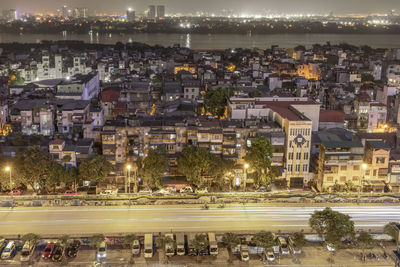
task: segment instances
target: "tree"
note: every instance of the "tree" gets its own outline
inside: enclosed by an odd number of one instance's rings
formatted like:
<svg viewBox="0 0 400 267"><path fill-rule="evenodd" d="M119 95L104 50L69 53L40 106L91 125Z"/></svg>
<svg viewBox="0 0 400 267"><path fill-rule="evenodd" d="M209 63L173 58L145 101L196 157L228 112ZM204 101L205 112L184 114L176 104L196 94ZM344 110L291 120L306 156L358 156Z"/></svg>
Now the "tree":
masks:
<svg viewBox="0 0 400 267"><path fill-rule="evenodd" d="M27 242L31 242L35 244L42 238L38 235L33 233L29 233L24 235L21 238L22 241Z"/></svg>
<svg viewBox="0 0 400 267"><path fill-rule="evenodd" d="M373 82L374 80L374 76L371 74L367 73L363 73L362 75L361 73L361 82Z"/></svg>
<svg viewBox="0 0 400 267"><path fill-rule="evenodd" d="M256 182L259 184L268 185L272 183L274 179L276 174L271 171L271 162L270 160L272 156L273 151L273 147L269 139L264 137L257 137L251 141L251 146L246 148L246 154L244 158L247 163L251 166L251 168L255 170L256 174Z"/></svg>
<svg viewBox="0 0 400 267"><path fill-rule="evenodd" d="M257 90L254 90L248 93L249 97L253 98L256 97L261 97L262 95L261 91Z"/></svg>
<svg viewBox="0 0 400 267"><path fill-rule="evenodd" d="M207 249L209 245L209 242L206 234L196 234L191 242L194 248L198 253Z"/></svg>
<svg viewBox="0 0 400 267"><path fill-rule="evenodd" d="M257 233L256 233L253 238L253 239L258 247L261 247L265 249L266 250L270 248L274 245L275 240L274 235L270 232L262 231Z"/></svg>
<svg viewBox="0 0 400 267"><path fill-rule="evenodd" d="M365 257L365 249L368 249L373 247L373 243L374 241L372 235L367 232L363 231L362 231L357 238L357 246L362 249L363 259L364 261Z"/></svg>
<svg viewBox="0 0 400 267"><path fill-rule="evenodd" d="M17 136L16 134L12 140L12 145L15 146L24 146L26 144L24 139L21 135L17 134Z"/></svg>
<svg viewBox="0 0 400 267"><path fill-rule="evenodd" d="M59 169L57 165L52 160L50 153L47 151L43 150L38 146L32 146L26 150L16 159L18 168L18 172L19 178L23 184L28 185L36 191L40 190L46 192L56 184L58 179ZM15 177L15 173L13 173L13 177ZM37 184L39 188L36 187Z"/></svg>
<svg viewBox="0 0 400 267"><path fill-rule="evenodd" d="M89 238L89 242L90 246L94 247L98 247L101 243L102 242L106 239L105 238L103 234L97 234L95 235L94 235L90 237Z"/></svg>
<svg viewBox="0 0 400 267"><path fill-rule="evenodd" d="M296 232L292 235L292 239L295 247L300 249L305 246L306 242L305 236L303 232Z"/></svg>
<svg viewBox="0 0 400 267"><path fill-rule="evenodd" d="M158 188L162 188L162 176L168 170L167 155L165 149L156 148L158 149L150 149L147 157L143 161L143 171L144 179L147 185L153 188L157 187Z"/></svg>
<svg viewBox="0 0 400 267"><path fill-rule="evenodd" d="M185 147L178 157L177 161L178 165L178 170L186 176L188 182L197 186L198 187L202 186L203 182L203 177L207 176L211 178L210 180L217 184L221 184L223 181L223 176L227 170L232 169L234 165L234 161L224 160L220 157L214 155L204 149L191 146L187 146L189 147Z"/></svg>
<svg viewBox="0 0 400 267"><path fill-rule="evenodd" d="M349 215L346 215L336 211L334 211L328 207L323 210L314 212L309 220L309 224L311 228L321 236L325 237L325 242L337 249L341 247L343 237L344 238L354 238L355 233L354 230L354 222L351 220Z"/></svg>
<svg viewBox="0 0 400 267"><path fill-rule="evenodd" d="M107 177L109 173L113 170L113 167L111 163L107 161L105 157L102 155L96 155L96 156L84 160L80 165L78 170L79 174L79 178L83 180L87 180L98 183L104 181Z"/></svg>
<svg viewBox="0 0 400 267"><path fill-rule="evenodd" d="M68 243L69 237L68 235L63 235L58 238L58 242L60 243L62 247L66 247Z"/></svg>
<svg viewBox="0 0 400 267"><path fill-rule="evenodd" d="M240 238L236 234L229 232L224 234L222 238L222 242L223 241L225 245L228 250L229 258L229 262L233 261L232 260L231 258L232 254L232 248L233 248L240 244Z"/></svg>
<svg viewBox="0 0 400 267"><path fill-rule="evenodd" d="M70 167L70 168L65 169L61 178L61 183L62 181L67 188L73 187L72 186L72 185L77 186L75 185L81 181L79 178L78 173L78 168L74 167Z"/></svg>
<svg viewBox="0 0 400 267"><path fill-rule="evenodd" d="M223 88L221 87L217 87L219 88L207 90L204 96L204 106L206 115L208 113L215 117L219 118L224 117L227 105L228 100L233 94L235 89L231 87L227 87Z"/></svg>
<svg viewBox="0 0 400 267"><path fill-rule="evenodd" d="M399 224L395 222L390 222L384 226L384 228L383 232L386 234L387 234L392 237L393 240L397 240L398 232L399 232L398 228L397 228L400 224Z"/></svg>
<svg viewBox="0 0 400 267"><path fill-rule="evenodd" d="M124 237L124 244L131 246L133 242L133 241L137 239L137 236L134 234L129 234L125 236Z"/></svg>

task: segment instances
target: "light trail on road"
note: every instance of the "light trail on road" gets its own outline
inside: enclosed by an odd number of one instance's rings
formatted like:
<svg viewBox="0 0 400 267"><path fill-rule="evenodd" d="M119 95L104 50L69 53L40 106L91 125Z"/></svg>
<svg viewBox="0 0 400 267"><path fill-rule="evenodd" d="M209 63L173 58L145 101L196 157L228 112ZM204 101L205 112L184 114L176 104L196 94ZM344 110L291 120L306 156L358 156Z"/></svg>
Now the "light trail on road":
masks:
<svg viewBox="0 0 400 267"><path fill-rule="evenodd" d="M0 209L0 234L4 235L11 234L24 234L30 232L41 234L62 234L144 232L185 231L241 231L250 230L255 231L264 230L280 231L302 229L308 230L308 219L315 210L322 210L324 207L272 207L250 206L226 207L222 209L213 207L208 210L203 210L199 207L155 206L157 207L77 207ZM350 215L357 228L381 230L386 223L392 221L400 222L400 208L396 206L373 206L367 207L342 206L331 208L340 212Z"/></svg>

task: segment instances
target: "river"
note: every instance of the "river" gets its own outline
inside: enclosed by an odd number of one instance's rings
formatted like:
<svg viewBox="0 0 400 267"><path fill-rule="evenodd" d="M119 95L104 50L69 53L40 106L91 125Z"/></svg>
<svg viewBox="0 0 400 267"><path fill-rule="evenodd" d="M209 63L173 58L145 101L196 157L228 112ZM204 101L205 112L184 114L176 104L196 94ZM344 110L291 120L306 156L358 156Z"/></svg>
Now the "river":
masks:
<svg viewBox="0 0 400 267"><path fill-rule="evenodd" d="M222 34L174 34L154 33L118 34L105 34L101 35L93 34L69 34L65 32L61 34L25 34L21 35L6 33L0 33L0 43L16 42L29 43L36 43L42 40L79 40L91 43L114 44L119 41L124 43L129 42L139 42L154 45L171 46L175 44L179 44L183 47L187 47L193 49L214 49L239 48L268 48L272 45L278 45L285 48L294 47L298 45L303 45L308 47L316 43L323 44L329 41L332 45L344 42L354 45L368 45L374 48L400 48L400 35L396 34L282 34L260 35Z"/></svg>

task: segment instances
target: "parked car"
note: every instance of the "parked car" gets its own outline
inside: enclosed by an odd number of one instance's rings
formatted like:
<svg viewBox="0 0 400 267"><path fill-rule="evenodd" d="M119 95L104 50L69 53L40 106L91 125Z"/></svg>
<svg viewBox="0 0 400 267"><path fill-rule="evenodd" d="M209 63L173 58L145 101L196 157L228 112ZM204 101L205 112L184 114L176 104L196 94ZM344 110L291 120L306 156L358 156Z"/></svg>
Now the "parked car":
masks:
<svg viewBox="0 0 400 267"><path fill-rule="evenodd" d="M6 239L2 238L0 240L0 253L3 251L7 244Z"/></svg>
<svg viewBox="0 0 400 267"><path fill-rule="evenodd" d="M64 250L62 246L58 245L54 250L54 252L52 256L51 257L52 261L55 262L60 262L62 260L63 252Z"/></svg>
<svg viewBox="0 0 400 267"><path fill-rule="evenodd" d="M16 246L14 241L9 241L6 246L3 250L1 255L1 259L4 260L9 259L15 254L16 250Z"/></svg>
<svg viewBox="0 0 400 267"><path fill-rule="evenodd" d="M150 189L146 190L141 190L140 189L139 194L152 194L152 190Z"/></svg>
<svg viewBox="0 0 400 267"><path fill-rule="evenodd" d="M30 261L31 256L33 251L34 250L36 245L36 241L26 241L23 246L23 247L21 251L20 261L22 262L26 262Z"/></svg>
<svg viewBox="0 0 400 267"><path fill-rule="evenodd" d="M22 190L20 189L13 189L13 190L9 192L9 195L17 196L22 195Z"/></svg>
<svg viewBox="0 0 400 267"><path fill-rule="evenodd" d="M279 237L277 238L280 249L280 251L282 255L286 255L290 254L290 253L289 249L288 244L285 237L281 236L277 236Z"/></svg>
<svg viewBox="0 0 400 267"><path fill-rule="evenodd" d="M97 250L97 257L99 260L104 259L106 258L107 254L106 250L107 248L106 249L107 246L105 241L104 241L102 242L101 242Z"/></svg>
<svg viewBox="0 0 400 267"><path fill-rule="evenodd" d="M140 243L138 239L135 239L132 243L131 248L132 246L132 254L135 255L140 255Z"/></svg>
<svg viewBox="0 0 400 267"><path fill-rule="evenodd" d="M180 188L180 193L193 193L193 191L192 187L188 186L185 187L181 189Z"/></svg>
<svg viewBox="0 0 400 267"><path fill-rule="evenodd" d="M156 192L154 193L157 195L167 195L171 194L171 192L165 189L161 189Z"/></svg>
<svg viewBox="0 0 400 267"><path fill-rule="evenodd" d="M267 261L271 262L275 261L275 256L273 251L271 250L267 250L265 253L265 257L267 260Z"/></svg>
<svg viewBox="0 0 400 267"><path fill-rule="evenodd" d="M334 246L332 245L334 244L328 244L330 243L326 244L327 250L331 252L334 252L335 250Z"/></svg>
<svg viewBox="0 0 400 267"><path fill-rule="evenodd" d="M100 195L112 195L116 193L112 190L105 190L101 192Z"/></svg>
<svg viewBox="0 0 400 267"><path fill-rule="evenodd" d="M77 192L76 192L72 190L66 190L64 194L64 195L68 196L72 196L77 195Z"/></svg>
<svg viewBox="0 0 400 267"><path fill-rule="evenodd" d="M72 257L76 257L80 247L81 243L79 240L73 240L71 243L70 242L66 248L65 253L66 256L72 258Z"/></svg>
<svg viewBox="0 0 400 267"><path fill-rule="evenodd" d="M53 254L56 247L56 245L52 242L51 242L47 244L42 254L42 258L46 259L50 259L52 255Z"/></svg>
<svg viewBox="0 0 400 267"><path fill-rule="evenodd" d="M206 188L202 188L204 189L197 189L196 192L197 193L199 194L208 193L208 189Z"/></svg>
<svg viewBox="0 0 400 267"><path fill-rule="evenodd" d="M249 256L248 245L241 245L241 260L245 262L248 262L249 260Z"/></svg>

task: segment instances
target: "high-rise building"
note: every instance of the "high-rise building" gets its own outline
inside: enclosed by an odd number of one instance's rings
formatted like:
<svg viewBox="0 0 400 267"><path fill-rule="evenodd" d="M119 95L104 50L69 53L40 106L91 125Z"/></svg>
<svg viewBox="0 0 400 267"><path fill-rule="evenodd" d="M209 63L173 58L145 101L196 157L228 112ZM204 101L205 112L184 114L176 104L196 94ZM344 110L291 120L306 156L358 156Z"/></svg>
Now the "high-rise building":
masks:
<svg viewBox="0 0 400 267"><path fill-rule="evenodd" d="M154 5L150 5L148 8L148 18L151 19L155 19L156 15L156 10Z"/></svg>
<svg viewBox="0 0 400 267"><path fill-rule="evenodd" d="M126 11L126 19L128 22L132 22L135 21L136 17L135 11L130 8Z"/></svg>
<svg viewBox="0 0 400 267"><path fill-rule="evenodd" d="M69 14L68 13L68 9L66 5L64 5L61 10L61 14L63 18L67 18Z"/></svg>
<svg viewBox="0 0 400 267"><path fill-rule="evenodd" d="M86 8L75 8L74 11L74 17L77 18L87 18L88 16L88 9Z"/></svg>
<svg viewBox="0 0 400 267"><path fill-rule="evenodd" d="M163 5L158 5L157 8L157 17L158 19L166 17L165 16L165 6Z"/></svg>
<svg viewBox="0 0 400 267"><path fill-rule="evenodd" d="M7 20L8 21L13 21L18 19L17 12L15 9L10 9L8 10L3 10L2 15L3 15L3 19Z"/></svg>

